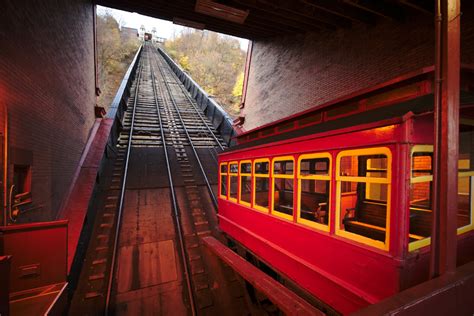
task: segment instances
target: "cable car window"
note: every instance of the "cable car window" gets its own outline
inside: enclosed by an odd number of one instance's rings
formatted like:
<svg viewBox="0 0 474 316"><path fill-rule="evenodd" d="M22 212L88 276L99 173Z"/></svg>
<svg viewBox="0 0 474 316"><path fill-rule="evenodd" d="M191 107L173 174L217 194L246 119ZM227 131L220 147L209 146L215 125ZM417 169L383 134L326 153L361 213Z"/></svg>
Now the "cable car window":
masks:
<svg viewBox="0 0 474 316"><path fill-rule="evenodd" d="M238 166L237 162L233 162L229 164L229 200L237 201L238 189Z"/></svg>
<svg viewBox="0 0 474 316"><path fill-rule="evenodd" d="M255 174L269 175L269 162L267 161L260 162L256 161L255 164Z"/></svg>
<svg viewBox="0 0 474 316"><path fill-rule="evenodd" d="M227 194L228 176L228 167L227 163L222 163L220 166L220 196L223 198L227 198Z"/></svg>
<svg viewBox="0 0 474 316"><path fill-rule="evenodd" d="M253 197L253 207L258 210L264 211L268 211L269 203L269 159L258 159L254 161L254 184L253 188L254 192Z"/></svg>
<svg viewBox="0 0 474 316"><path fill-rule="evenodd" d="M300 156L299 161L298 188L298 222L327 231L329 231L329 219L330 173L331 167L330 160L330 155L327 153L322 153L318 154L310 154Z"/></svg>
<svg viewBox="0 0 474 316"><path fill-rule="evenodd" d="M433 157L432 153L433 149L433 145L417 145L412 148L411 161L410 193L409 198L410 211L409 220L409 250L413 250L429 244L429 237L431 236L432 222L431 200L432 184L433 178L432 171Z"/></svg>
<svg viewBox="0 0 474 316"><path fill-rule="evenodd" d="M251 196L251 171L252 173L251 168L252 165L250 161L246 162L240 162L240 196L239 200L241 204L247 205L250 206Z"/></svg>
<svg viewBox="0 0 474 316"><path fill-rule="evenodd" d="M432 159L433 145L417 145L412 148L412 172L410 191L409 250L411 251L429 245L431 241L432 213L431 201L433 176L432 173ZM458 187L458 196L457 233L461 234L474 229L474 140L474 125L471 120L466 120L461 117L461 121L459 133Z"/></svg>
<svg viewBox="0 0 474 316"><path fill-rule="evenodd" d="M272 185L273 189L272 193L273 207L272 212L281 217L291 220L293 219L293 197L294 189L293 191L294 171L294 162L293 157L278 157L273 162L273 172Z"/></svg>
<svg viewBox="0 0 474 316"><path fill-rule="evenodd" d="M458 180L458 233L463 233L474 229L474 124L472 120L465 119L465 114L463 110L461 113L461 122L459 134L459 149Z"/></svg>
<svg viewBox="0 0 474 316"><path fill-rule="evenodd" d="M391 170L391 151L387 148L382 148L373 148L345 151L339 153L337 163L337 176L336 181L338 188L336 221L336 234L388 251L389 243L389 227L387 222L390 212ZM353 188L353 191L342 192L342 188Z"/></svg>
<svg viewBox="0 0 474 316"><path fill-rule="evenodd" d="M275 161L273 167L274 167L273 172L274 174L278 174L278 175L282 174L293 175L293 164L294 164L292 160L284 160L282 161Z"/></svg>

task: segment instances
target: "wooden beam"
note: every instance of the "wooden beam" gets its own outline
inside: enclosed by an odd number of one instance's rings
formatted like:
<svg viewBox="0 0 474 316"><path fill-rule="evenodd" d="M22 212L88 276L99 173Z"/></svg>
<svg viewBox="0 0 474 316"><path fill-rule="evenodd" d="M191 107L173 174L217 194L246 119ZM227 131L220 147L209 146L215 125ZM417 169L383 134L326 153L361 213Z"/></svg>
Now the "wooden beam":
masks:
<svg viewBox="0 0 474 316"><path fill-rule="evenodd" d="M342 4L335 2L332 0L300 0L304 3L308 5L330 13L339 16L343 17L352 21L371 25L375 24L374 16L358 8Z"/></svg>
<svg viewBox="0 0 474 316"><path fill-rule="evenodd" d="M202 237L203 243L220 258L254 287L265 295L283 312L288 315L309 315L322 316L326 314L311 305L299 296L251 264L235 253L212 236Z"/></svg>
<svg viewBox="0 0 474 316"><path fill-rule="evenodd" d="M414 0L398 0L399 4L400 2L401 4L411 8L422 12L425 14L430 15L434 14L433 7L430 8L420 3L416 3L412 1ZM433 3L432 1L429 3Z"/></svg>
<svg viewBox="0 0 474 316"><path fill-rule="evenodd" d="M435 55L435 132L433 179L433 221L431 245L430 274L432 278L448 273L454 273L456 269L457 239L458 187L459 125L460 81L460 0L436 0L436 15L435 32L436 36Z"/></svg>
<svg viewBox="0 0 474 316"><path fill-rule="evenodd" d="M379 1L365 0L343 0L343 2L347 4L361 9L384 18L389 19L395 19L397 20L402 18L403 14L401 8L394 5L389 5L383 1L377 0Z"/></svg>

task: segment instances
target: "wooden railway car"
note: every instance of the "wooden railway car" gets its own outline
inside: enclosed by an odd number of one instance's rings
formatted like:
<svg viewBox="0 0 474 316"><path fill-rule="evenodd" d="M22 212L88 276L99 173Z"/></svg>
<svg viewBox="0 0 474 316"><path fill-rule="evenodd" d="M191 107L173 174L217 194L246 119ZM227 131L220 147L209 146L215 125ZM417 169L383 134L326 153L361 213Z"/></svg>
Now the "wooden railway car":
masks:
<svg viewBox="0 0 474 316"><path fill-rule="evenodd" d="M433 127L433 67L429 67L391 81L248 132L237 137L239 144L219 155L219 225L228 237L282 276L296 283L302 290L341 313L346 314L378 301L428 279L430 238L432 217L430 202L432 175ZM459 170L458 265L474 260L474 90L473 72L463 68L462 75Z"/></svg>

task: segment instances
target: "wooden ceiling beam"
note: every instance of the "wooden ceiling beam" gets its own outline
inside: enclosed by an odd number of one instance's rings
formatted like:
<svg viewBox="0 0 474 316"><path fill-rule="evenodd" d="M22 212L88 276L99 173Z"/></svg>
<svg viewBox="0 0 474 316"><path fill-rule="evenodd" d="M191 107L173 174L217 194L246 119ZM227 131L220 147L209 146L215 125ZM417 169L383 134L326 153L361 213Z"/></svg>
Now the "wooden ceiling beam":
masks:
<svg viewBox="0 0 474 316"><path fill-rule="evenodd" d="M299 0L308 5L330 13L339 16L343 17L352 21L366 24L371 25L375 24L375 19L373 14L367 13L367 11L361 9L336 2L332 0Z"/></svg>
<svg viewBox="0 0 474 316"><path fill-rule="evenodd" d="M434 1L430 1L430 2L432 5L433 6L426 5L425 3L425 5L419 1L417 2L418 1L408 0L398 0L399 3L406 6L424 13L425 14L429 15L433 15L434 13Z"/></svg>
<svg viewBox="0 0 474 316"><path fill-rule="evenodd" d="M282 10L276 10L268 5L264 5L257 0L232 0L232 2L239 4L250 9L250 14L258 12L259 15L265 15L269 17L276 23L281 23L293 25L298 25L307 31L310 31L326 29L335 29L335 27L321 22L302 17L295 16L281 11Z"/></svg>
<svg viewBox="0 0 474 316"><path fill-rule="evenodd" d="M392 20L399 20L403 17L403 13L402 9L398 6L388 3L382 0L373 1L371 0L343 0L344 3L353 6L371 13L384 18Z"/></svg>
<svg viewBox="0 0 474 316"><path fill-rule="evenodd" d="M257 2L264 4L276 11L282 11L287 14L292 14L299 18L310 19L327 25L333 27L342 27L346 28L351 26L351 21L347 18L334 15L322 10L319 10L313 6L306 5L305 3L292 1L280 0L258 0Z"/></svg>

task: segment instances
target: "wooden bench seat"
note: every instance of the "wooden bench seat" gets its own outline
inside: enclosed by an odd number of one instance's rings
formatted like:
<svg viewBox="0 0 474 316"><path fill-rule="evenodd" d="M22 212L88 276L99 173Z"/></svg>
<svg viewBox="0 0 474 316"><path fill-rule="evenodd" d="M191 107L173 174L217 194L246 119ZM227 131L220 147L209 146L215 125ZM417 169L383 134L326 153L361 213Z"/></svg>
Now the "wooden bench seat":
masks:
<svg viewBox="0 0 474 316"><path fill-rule="evenodd" d="M346 210L346 215L343 222L345 230L363 236L376 240L385 241L386 229L386 204L368 200L364 200L359 202L357 207L354 209L350 209ZM351 216L351 211L355 212Z"/></svg>
<svg viewBox="0 0 474 316"><path fill-rule="evenodd" d="M328 196L325 194L319 193L301 192L301 218L315 222L326 224L328 223L328 217L327 206Z"/></svg>

